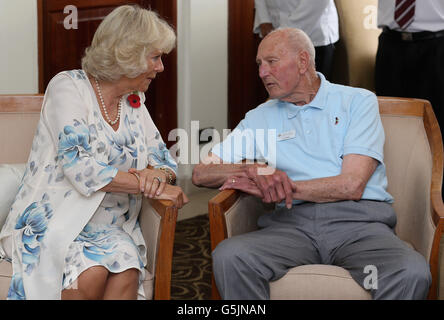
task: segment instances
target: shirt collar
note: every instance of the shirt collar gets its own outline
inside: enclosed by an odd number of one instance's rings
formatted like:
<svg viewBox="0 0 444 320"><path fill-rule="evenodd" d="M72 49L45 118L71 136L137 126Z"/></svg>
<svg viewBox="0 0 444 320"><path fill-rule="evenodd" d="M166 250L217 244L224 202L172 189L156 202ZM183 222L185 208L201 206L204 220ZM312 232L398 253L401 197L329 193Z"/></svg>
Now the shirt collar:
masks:
<svg viewBox="0 0 444 320"><path fill-rule="evenodd" d="M287 107L287 112L288 118L293 118L299 114L300 110L309 108L314 107L322 110L326 106L327 98L327 92L328 92L327 88L329 83L323 74L317 71L317 75L320 77L321 83L317 93L313 100L309 103L302 106L297 106L291 103L286 103Z"/></svg>

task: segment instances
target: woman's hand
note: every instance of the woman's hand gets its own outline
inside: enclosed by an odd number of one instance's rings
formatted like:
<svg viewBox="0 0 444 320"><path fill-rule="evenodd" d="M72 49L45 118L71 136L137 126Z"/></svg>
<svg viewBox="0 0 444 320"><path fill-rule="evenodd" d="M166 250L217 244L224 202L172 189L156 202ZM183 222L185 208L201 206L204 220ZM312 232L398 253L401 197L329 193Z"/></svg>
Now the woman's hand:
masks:
<svg viewBox="0 0 444 320"><path fill-rule="evenodd" d="M160 170L152 169L147 168L142 170L138 170L131 167L128 171L130 173L136 173L139 177L139 184L140 192L143 193L145 197L151 198L155 198L159 196L165 190L166 182L166 177L165 173Z"/></svg>
<svg viewBox="0 0 444 320"><path fill-rule="evenodd" d="M127 171L130 173L136 173L139 177L139 182L140 190L145 197L162 200L171 200L178 208L182 208L189 200L180 187L170 185L166 183L166 177L165 173L160 170L146 168L148 169L139 170L131 168ZM162 182L158 181L161 180Z"/></svg>
<svg viewBox="0 0 444 320"><path fill-rule="evenodd" d="M171 200L179 209L183 207L183 205L184 205L189 202L189 200L180 187L167 184L164 189L162 193L158 196L155 197L155 199L164 200Z"/></svg>

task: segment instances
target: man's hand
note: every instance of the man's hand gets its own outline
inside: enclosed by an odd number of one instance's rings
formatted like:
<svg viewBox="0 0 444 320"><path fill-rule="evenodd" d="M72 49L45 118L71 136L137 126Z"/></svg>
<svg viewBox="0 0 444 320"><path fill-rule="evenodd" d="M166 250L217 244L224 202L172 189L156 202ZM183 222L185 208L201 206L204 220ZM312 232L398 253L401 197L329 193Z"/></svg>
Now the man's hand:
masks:
<svg viewBox="0 0 444 320"><path fill-rule="evenodd" d="M225 182L219 189L221 191L229 189L235 189L246 193L260 198L264 198L262 193L255 183L250 179L246 177L242 176L230 176Z"/></svg>
<svg viewBox="0 0 444 320"><path fill-rule="evenodd" d="M263 195L262 199L264 203L279 202L285 200L286 206L289 210L292 206L293 196L293 183L286 173L271 167L265 166L252 166L247 169L247 175L250 180L254 182L257 187Z"/></svg>

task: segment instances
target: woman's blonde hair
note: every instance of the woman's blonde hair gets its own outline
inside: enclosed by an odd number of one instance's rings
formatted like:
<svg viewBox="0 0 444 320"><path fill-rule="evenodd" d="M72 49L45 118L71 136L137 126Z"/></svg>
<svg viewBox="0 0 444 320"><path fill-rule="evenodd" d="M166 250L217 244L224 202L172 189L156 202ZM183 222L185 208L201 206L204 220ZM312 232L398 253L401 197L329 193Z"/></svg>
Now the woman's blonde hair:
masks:
<svg viewBox="0 0 444 320"><path fill-rule="evenodd" d="M159 50L164 53L168 53L175 47L176 36L174 31L170 25L159 17L156 12L141 8L136 5L124 5L113 10L101 23L95 33L90 47L86 48L84 57L82 59L82 69L87 73L99 80L111 81L115 81L119 79L123 76L130 78L134 78L147 71L147 55L154 50Z"/></svg>

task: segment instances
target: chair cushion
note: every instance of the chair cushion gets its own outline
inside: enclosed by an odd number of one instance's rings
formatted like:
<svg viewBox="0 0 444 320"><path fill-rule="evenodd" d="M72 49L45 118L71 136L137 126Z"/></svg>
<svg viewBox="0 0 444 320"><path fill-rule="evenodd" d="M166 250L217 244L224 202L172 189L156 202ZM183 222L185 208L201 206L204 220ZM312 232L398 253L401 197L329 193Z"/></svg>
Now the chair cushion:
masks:
<svg viewBox="0 0 444 320"><path fill-rule="evenodd" d="M0 260L0 300L2 300L6 299L8 290L9 288L10 282L12 275L12 265L11 263L6 261L7 260Z"/></svg>
<svg viewBox="0 0 444 320"><path fill-rule="evenodd" d="M0 164L0 231L3 226L9 213L10 208L13 202L18 191L21 180L24 174L26 168L26 164ZM11 256L11 250L8 248L12 245L7 241L11 240L6 238L2 241L0 241L0 256Z"/></svg>
<svg viewBox="0 0 444 320"><path fill-rule="evenodd" d="M2 227L4 223L9 212L10 207L12 204L18 191L19 186L22 178L25 171L26 164L0 164L0 227Z"/></svg>
<svg viewBox="0 0 444 320"><path fill-rule="evenodd" d="M359 286L353 279L348 271L338 266L326 265L306 265L293 268L282 278L276 281L270 283L270 291L271 299L278 300L363 300L367 300L371 299L371 294Z"/></svg>
<svg viewBox="0 0 444 320"><path fill-rule="evenodd" d="M144 293L145 291L145 296L146 300L152 300L154 295L154 278L152 274L146 270L145 271L145 279L143 283Z"/></svg>

